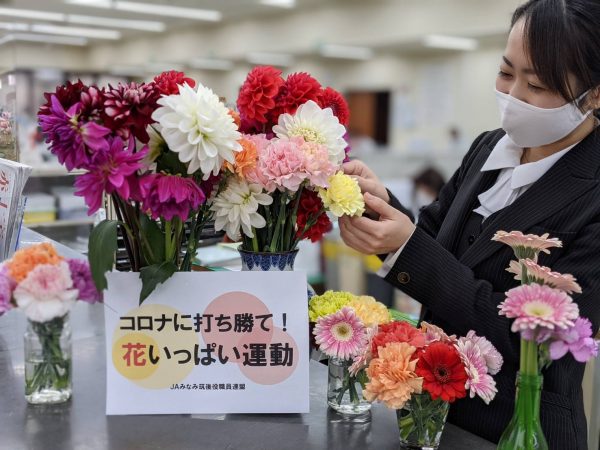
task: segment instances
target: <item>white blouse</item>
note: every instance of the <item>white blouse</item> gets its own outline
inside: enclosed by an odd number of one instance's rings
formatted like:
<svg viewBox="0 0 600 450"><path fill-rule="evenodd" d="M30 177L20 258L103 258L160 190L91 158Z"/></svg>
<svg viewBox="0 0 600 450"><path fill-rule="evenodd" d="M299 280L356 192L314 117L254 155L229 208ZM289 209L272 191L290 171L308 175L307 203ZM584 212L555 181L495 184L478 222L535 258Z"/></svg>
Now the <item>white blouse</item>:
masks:
<svg viewBox="0 0 600 450"><path fill-rule="evenodd" d="M481 172L500 170L497 180L491 188L478 196L480 206L473 211L483 216L484 220L496 212L510 205L539 179L563 156L578 143L575 144L538 161L521 164L523 148L517 146L506 134L496 145L485 163L481 168ZM377 273L381 277L387 276L406 244L406 243L394 253L390 253Z"/></svg>

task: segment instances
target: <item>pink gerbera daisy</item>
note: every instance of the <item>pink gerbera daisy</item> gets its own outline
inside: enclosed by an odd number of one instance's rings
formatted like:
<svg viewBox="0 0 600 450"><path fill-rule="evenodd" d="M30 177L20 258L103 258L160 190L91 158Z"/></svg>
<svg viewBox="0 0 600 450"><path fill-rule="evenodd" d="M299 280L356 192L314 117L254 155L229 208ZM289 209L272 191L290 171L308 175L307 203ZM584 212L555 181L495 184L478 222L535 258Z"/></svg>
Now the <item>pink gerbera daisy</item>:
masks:
<svg viewBox="0 0 600 450"><path fill-rule="evenodd" d="M314 329L315 341L321 352L331 357L346 359L352 358L361 352L367 344L367 335L366 328L358 318L352 308L344 307L338 312L319 318Z"/></svg>
<svg viewBox="0 0 600 450"><path fill-rule="evenodd" d="M526 268L528 281L548 285L556 289L567 292L569 294L582 292L580 285L576 282L576 278L569 274L562 274L557 272L553 272L550 268L538 265L533 259L525 259L520 261L511 261L509 268L505 269L510 273L515 274L515 280L522 280L522 274L523 266Z"/></svg>
<svg viewBox="0 0 600 450"><path fill-rule="evenodd" d="M550 254L549 248L562 247L562 242L556 238L549 238L549 234L544 234L541 236L530 234L525 235L518 231L507 232L503 231L498 231L491 240L500 242L510 246L513 250L518 259L524 259L529 258L537 261L537 257L540 252Z"/></svg>
<svg viewBox="0 0 600 450"><path fill-rule="evenodd" d="M499 314L507 317L516 319L512 326L512 331L517 332L544 329L552 330L565 328L572 325L579 314L578 306L573 302L571 297L564 292L546 286L535 284L523 285L508 291L506 300L498 306L500 310Z"/></svg>
<svg viewBox="0 0 600 450"><path fill-rule="evenodd" d="M473 398L477 395L487 404L494 398L497 392L496 384L493 378L488 374L488 370L485 358L480 349L475 342L467 338L460 338L455 346L459 353L467 374L466 388L470 390L470 397Z"/></svg>

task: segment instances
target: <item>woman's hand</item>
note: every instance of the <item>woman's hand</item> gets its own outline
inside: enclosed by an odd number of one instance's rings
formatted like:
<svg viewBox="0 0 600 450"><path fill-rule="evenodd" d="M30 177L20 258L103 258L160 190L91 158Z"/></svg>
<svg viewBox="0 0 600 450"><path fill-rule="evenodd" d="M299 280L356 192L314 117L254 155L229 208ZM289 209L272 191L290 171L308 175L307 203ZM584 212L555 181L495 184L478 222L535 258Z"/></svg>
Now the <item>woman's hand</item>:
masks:
<svg viewBox="0 0 600 450"><path fill-rule="evenodd" d="M344 173L351 176L357 180L363 194L367 192L383 200L384 202L389 203L390 199L387 191L385 187L371 169L369 169L367 165L362 162L357 160L353 160L343 165L343 169Z"/></svg>
<svg viewBox="0 0 600 450"><path fill-rule="evenodd" d="M379 220L376 221L366 217L352 217L344 216L339 219L341 237L348 246L360 252L368 255L393 253L403 246L413 234L415 227L409 217L391 206L379 197L366 193L364 197L366 206L379 215Z"/></svg>

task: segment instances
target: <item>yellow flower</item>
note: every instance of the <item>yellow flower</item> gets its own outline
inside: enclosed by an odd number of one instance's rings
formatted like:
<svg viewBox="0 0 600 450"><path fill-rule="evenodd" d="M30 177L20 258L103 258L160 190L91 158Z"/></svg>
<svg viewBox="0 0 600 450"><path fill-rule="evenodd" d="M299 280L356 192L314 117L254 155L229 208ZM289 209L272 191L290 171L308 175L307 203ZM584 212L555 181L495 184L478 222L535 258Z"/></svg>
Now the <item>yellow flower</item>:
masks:
<svg viewBox="0 0 600 450"><path fill-rule="evenodd" d="M312 297L309 303L309 318L311 322L316 322L321 317L336 313L356 297L352 294L347 292L340 292L328 291L321 295Z"/></svg>
<svg viewBox="0 0 600 450"><path fill-rule="evenodd" d="M319 189L319 195L323 202L324 206L336 216L340 217L344 215L355 216L363 215L365 208L364 200L358 182L353 178L347 175L342 172L338 172L330 177L328 181L329 185L328 189Z"/></svg>
<svg viewBox="0 0 600 450"><path fill-rule="evenodd" d="M374 326L390 322L391 318L388 308L380 302L376 301L376 299L370 296L359 296L352 300L347 306L353 308L357 316L363 323L366 327Z"/></svg>

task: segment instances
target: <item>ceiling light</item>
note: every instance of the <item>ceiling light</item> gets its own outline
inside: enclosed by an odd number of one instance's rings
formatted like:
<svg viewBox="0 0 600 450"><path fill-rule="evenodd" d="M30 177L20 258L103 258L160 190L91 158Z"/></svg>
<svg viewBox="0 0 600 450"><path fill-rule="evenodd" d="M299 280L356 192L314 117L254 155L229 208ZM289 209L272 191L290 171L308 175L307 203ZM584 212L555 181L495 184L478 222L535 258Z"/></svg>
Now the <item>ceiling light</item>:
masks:
<svg viewBox="0 0 600 450"><path fill-rule="evenodd" d="M118 30L100 29L94 28L72 27L44 24L33 24L30 31L42 33L53 34L101 39L116 40L121 39L121 34Z"/></svg>
<svg viewBox="0 0 600 450"><path fill-rule="evenodd" d="M296 0L260 0L260 3L267 6L279 7L280 8L291 9L295 7L296 5Z"/></svg>
<svg viewBox="0 0 600 450"><path fill-rule="evenodd" d="M24 18L33 19L55 21L65 21L65 14L48 12L36 10L17 9L11 8L0 7L0 16L4 16Z"/></svg>
<svg viewBox="0 0 600 450"><path fill-rule="evenodd" d="M28 31L29 29L29 25L25 23L7 22L0 22L0 29L4 30L15 31Z"/></svg>
<svg viewBox="0 0 600 450"><path fill-rule="evenodd" d="M373 58L373 49L366 47L350 46L330 44L323 44L319 50L321 55L325 57L342 59L361 60L367 60Z"/></svg>
<svg viewBox="0 0 600 450"><path fill-rule="evenodd" d="M81 37L77 37L59 36L38 34L18 33L5 35L0 40L0 46L9 42L34 42L50 44L68 45L77 46L84 46L88 44L88 39Z"/></svg>
<svg viewBox="0 0 600 450"><path fill-rule="evenodd" d="M220 21L223 14L219 11L175 6L159 4L134 2L117 0L113 1L103 0L65 0L66 3L106 9L113 9L121 11L136 12L136 13L154 15L200 20L209 21Z"/></svg>
<svg viewBox="0 0 600 450"><path fill-rule="evenodd" d="M282 67L286 67L292 65L294 61L293 57L288 54L278 53L252 52L247 54L247 61L252 64L257 65L269 65Z"/></svg>
<svg viewBox="0 0 600 450"><path fill-rule="evenodd" d="M233 61L221 59L211 58L195 58L189 61L189 66L194 69L205 70L227 71L232 69L234 65Z"/></svg>
<svg viewBox="0 0 600 450"><path fill-rule="evenodd" d="M103 26L118 28L137 30L153 32L163 32L167 28L163 22L155 21L133 20L80 15L68 14L66 20L67 22L77 24Z"/></svg>
<svg viewBox="0 0 600 450"><path fill-rule="evenodd" d="M423 42L426 47L455 50L470 51L474 50L478 48L478 41L474 39L459 37L440 35L429 35L424 38Z"/></svg>

